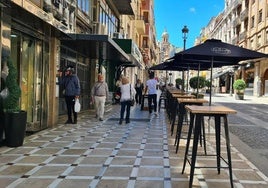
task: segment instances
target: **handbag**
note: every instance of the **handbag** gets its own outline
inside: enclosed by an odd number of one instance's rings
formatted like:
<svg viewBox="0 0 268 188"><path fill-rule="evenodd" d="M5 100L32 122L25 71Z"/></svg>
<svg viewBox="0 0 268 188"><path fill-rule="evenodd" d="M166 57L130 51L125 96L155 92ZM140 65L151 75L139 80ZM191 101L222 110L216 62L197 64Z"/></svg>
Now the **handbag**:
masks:
<svg viewBox="0 0 268 188"><path fill-rule="evenodd" d="M135 102L134 98L132 96L131 87L131 83L130 86L130 99L131 97L130 104L132 106L134 106Z"/></svg>
<svg viewBox="0 0 268 188"><path fill-rule="evenodd" d="M78 98L75 99L74 111L76 112L80 112L81 108L81 105Z"/></svg>

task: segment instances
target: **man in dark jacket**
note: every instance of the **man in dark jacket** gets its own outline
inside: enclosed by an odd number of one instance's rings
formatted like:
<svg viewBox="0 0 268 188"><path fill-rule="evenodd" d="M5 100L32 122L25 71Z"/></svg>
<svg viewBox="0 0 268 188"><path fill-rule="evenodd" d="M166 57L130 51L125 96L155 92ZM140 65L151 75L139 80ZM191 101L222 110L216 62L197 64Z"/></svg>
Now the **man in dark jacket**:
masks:
<svg viewBox="0 0 268 188"><path fill-rule="evenodd" d="M72 66L68 66L66 70L65 71L65 75L66 76L62 77L62 73L60 73L60 77L59 82L63 87L64 91L65 100L67 107L68 120L64 123L67 124L77 124L77 112L74 111L75 99L78 98L79 98L80 92L80 82L78 76L72 73L74 73L74 69ZM72 113L74 117L72 120Z"/></svg>

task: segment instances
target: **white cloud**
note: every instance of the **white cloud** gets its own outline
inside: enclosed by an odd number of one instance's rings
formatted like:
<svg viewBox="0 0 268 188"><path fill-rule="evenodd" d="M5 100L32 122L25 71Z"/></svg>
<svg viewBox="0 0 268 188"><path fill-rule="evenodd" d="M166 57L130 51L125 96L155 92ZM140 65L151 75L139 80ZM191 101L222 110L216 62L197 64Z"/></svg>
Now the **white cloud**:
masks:
<svg viewBox="0 0 268 188"><path fill-rule="evenodd" d="M190 12L195 13L196 13L196 9L193 7L192 6L189 10Z"/></svg>

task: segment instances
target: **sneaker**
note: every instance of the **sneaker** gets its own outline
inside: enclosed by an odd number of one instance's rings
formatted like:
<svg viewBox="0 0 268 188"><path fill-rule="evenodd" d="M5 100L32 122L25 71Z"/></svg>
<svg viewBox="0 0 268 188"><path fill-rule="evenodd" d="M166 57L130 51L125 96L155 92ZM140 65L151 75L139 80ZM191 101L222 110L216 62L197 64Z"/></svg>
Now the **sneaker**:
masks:
<svg viewBox="0 0 268 188"><path fill-rule="evenodd" d="M126 121L126 124L130 123L130 120L128 118Z"/></svg>
<svg viewBox="0 0 268 188"><path fill-rule="evenodd" d="M101 118L99 118L99 121L103 121L103 119Z"/></svg>
<svg viewBox="0 0 268 188"><path fill-rule="evenodd" d="M153 113L156 115L154 116L158 116L158 113L157 112Z"/></svg>
<svg viewBox="0 0 268 188"><path fill-rule="evenodd" d="M123 124L122 123L122 119L119 120L119 125Z"/></svg>

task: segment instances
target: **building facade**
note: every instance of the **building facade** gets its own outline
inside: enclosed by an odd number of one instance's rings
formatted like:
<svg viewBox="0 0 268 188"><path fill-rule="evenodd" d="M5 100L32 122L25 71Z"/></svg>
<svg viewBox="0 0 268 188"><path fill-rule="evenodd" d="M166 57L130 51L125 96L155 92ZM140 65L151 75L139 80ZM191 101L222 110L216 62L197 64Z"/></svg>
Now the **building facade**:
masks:
<svg viewBox="0 0 268 188"><path fill-rule="evenodd" d="M197 42L202 42L209 38L219 39L225 42L240 46L246 48L264 53L268 53L268 47L267 43L268 35L268 5L267 1L257 0L225 0L225 9L217 16L212 18L206 27L202 29L202 33ZM219 73L221 72L224 74L218 74L217 80L215 82L216 86L219 86L219 91L226 92L230 92L232 85L231 80L241 78L245 80L249 88L252 88L253 94L255 96L259 96L268 95L268 63L267 59L258 59L254 61L247 61L243 62L238 66L232 69L228 67L221 70L215 70ZM234 74L234 79L232 79Z"/></svg>
<svg viewBox="0 0 268 188"><path fill-rule="evenodd" d="M164 30L161 36L161 41L158 42L159 51L158 56L158 64L162 63L166 61L170 58L174 56L175 54L176 53L182 50L182 49L177 48L172 44L170 43L169 38L169 34L166 28ZM182 75L180 71L175 71L177 70L171 71L172 70L167 71L163 70L158 70L157 73L160 83L160 84L173 85L175 86L175 80L182 77Z"/></svg>
<svg viewBox="0 0 268 188"><path fill-rule="evenodd" d="M137 78L142 76L145 71L144 59L148 56L142 53L142 37L146 32L142 34L131 28L137 26L137 15L134 6L138 5L139 10L143 10L142 5L143 0L49 0L6 0L0 2L0 31L1 35L0 39L1 67L3 67L6 59L11 58L13 62L17 67L19 71L19 81L22 91L22 96L20 102L21 109L27 110L27 131L35 132L56 125L60 115L66 114L66 110L63 96L61 93L62 88L58 84L58 80L57 75L59 70L63 70L67 65L73 65L81 83L81 93L80 100L83 110L90 108L90 93L91 87L96 80L98 74L103 74L108 84L112 100L112 94L115 87L116 77L120 74L125 74L129 76L136 75ZM123 45L114 39L120 38L119 35L123 35L124 42L128 45ZM136 77L130 79L134 82ZM151 1L147 2L152 6ZM151 7L149 11L154 11Z"/></svg>

